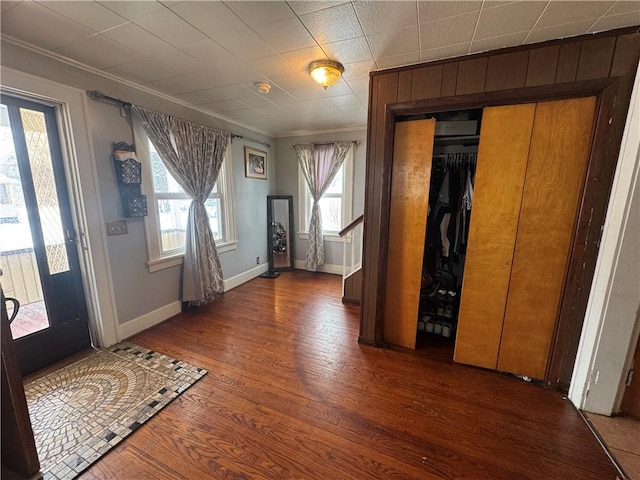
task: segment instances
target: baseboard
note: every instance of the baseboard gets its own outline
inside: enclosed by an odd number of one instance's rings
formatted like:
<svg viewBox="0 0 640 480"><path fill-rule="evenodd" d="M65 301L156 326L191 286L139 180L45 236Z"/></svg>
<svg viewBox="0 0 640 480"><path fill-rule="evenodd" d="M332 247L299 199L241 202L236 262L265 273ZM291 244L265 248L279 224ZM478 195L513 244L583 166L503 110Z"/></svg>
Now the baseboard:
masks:
<svg viewBox="0 0 640 480"><path fill-rule="evenodd" d="M147 313L141 316L117 326L120 340L123 340L132 336L142 331L152 327L164 321L181 312L181 301L176 301Z"/></svg>
<svg viewBox="0 0 640 480"><path fill-rule="evenodd" d="M164 321L181 312L182 305L180 301L176 301L147 313L139 317L119 325L118 328L119 338L123 340L154 326ZM268 270L268 264L262 264L252 269L225 280L224 281L224 292L228 291L260 275Z"/></svg>
<svg viewBox="0 0 640 480"><path fill-rule="evenodd" d="M356 305L360 305L360 303L361 303L359 299L355 299L344 297L342 297L342 302L343 304Z"/></svg>
<svg viewBox="0 0 640 480"><path fill-rule="evenodd" d="M342 275L343 271L343 265L328 264L324 264L317 269L318 272L327 273L331 274ZM305 270L305 262L301 260L295 260L294 265L295 268Z"/></svg>
<svg viewBox="0 0 640 480"><path fill-rule="evenodd" d="M247 282L251 280L268 271L268 264L265 263L257 266L251 269L228 279L224 280L224 291L226 292Z"/></svg>
<svg viewBox="0 0 640 480"><path fill-rule="evenodd" d="M372 339L361 336L359 336L358 339L358 344L363 345L375 347L379 347L379 345L376 345L374 340Z"/></svg>

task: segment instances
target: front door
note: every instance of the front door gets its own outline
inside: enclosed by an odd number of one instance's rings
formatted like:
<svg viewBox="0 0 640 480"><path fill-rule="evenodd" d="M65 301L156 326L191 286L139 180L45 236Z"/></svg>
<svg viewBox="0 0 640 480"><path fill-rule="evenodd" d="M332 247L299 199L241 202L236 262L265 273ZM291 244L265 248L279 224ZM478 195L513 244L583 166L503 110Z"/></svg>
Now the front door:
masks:
<svg viewBox="0 0 640 480"><path fill-rule="evenodd" d="M55 109L51 106L3 95L0 101L0 263L2 287L6 296L16 298L21 304L11 326L22 374L26 375L90 346L86 304L83 291L75 232L72 219Z"/></svg>

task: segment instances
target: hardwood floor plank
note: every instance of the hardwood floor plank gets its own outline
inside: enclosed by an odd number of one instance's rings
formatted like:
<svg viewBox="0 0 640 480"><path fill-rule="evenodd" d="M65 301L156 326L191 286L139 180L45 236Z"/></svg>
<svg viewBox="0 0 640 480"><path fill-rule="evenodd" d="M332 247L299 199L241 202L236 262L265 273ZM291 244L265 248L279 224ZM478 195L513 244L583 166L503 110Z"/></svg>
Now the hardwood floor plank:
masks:
<svg viewBox="0 0 640 480"><path fill-rule="evenodd" d="M299 420L293 411L283 413L257 403L244 400L240 396L219 390L214 395L200 396L186 407L192 410L193 416L197 418L211 411L215 411L230 428L247 430L244 436L253 438L262 444L270 444L274 450L293 458L299 457L301 452L305 455L295 463L299 465L307 464L307 479L310 471L323 478L368 478L386 479L391 478L421 479L439 478L426 476L424 471L410 471L394 458L371 452L357 443L329 434L323 427ZM318 470L318 465L322 465L327 471L322 475ZM227 406L233 404L233 409ZM404 467L404 471L397 469Z"/></svg>
<svg viewBox="0 0 640 480"><path fill-rule="evenodd" d="M150 478L161 480L195 480L192 478L186 477L163 463L159 459L152 457L135 447L129 442L123 442L123 444L110 452L102 459L91 467L91 469L80 475L78 478L83 479L89 479L94 478L116 480L124 480Z"/></svg>
<svg viewBox="0 0 640 480"><path fill-rule="evenodd" d="M131 339L135 343L208 369L209 373L85 473L84 479L165 478L255 480L444 479L615 479L615 471L573 406L556 393L496 372L452 363L453 348L444 344L410 352L358 345L359 307L341 304L341 279L337 276L295 271L285 272L275 280L258 278L229 292L210 305L181 314Z"/></svg>

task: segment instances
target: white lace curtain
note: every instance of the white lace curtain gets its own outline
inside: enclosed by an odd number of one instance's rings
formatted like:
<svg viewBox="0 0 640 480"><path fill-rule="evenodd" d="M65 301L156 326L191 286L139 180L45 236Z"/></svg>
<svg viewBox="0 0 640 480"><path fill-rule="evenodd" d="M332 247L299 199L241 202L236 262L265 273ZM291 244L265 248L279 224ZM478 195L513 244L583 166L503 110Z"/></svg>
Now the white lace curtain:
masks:
<svg viewBox="0 0 640 480"><path fill-rule="evenodd" d="M326 191L342 164L353 142L348 141L323 144L304 144L294 145L300 165L313 199L313 204L309 229L305 263L305 269L309 271L317 271L318 267L324 264L324 250L322 228L322 217L318 202Z"/></svg>
<svg viewBox="0 0 640 480"><path fill-rule="evenodd" d="M188 212L182 282L182 300L192 305L206 304L223 293L223 274L207 212L204 204L211 192L220 172L225 152L230 140L230 134L138 106L132 106L133 111L139 118L146 133L153 143L167 169L192 200Z"/></svg>

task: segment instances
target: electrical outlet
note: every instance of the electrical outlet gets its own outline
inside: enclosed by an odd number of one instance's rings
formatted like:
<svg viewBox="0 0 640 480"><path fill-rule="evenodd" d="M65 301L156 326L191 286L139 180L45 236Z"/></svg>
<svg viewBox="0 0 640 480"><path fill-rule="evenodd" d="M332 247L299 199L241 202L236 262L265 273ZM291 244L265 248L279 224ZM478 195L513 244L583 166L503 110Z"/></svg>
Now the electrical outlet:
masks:
<svg viewBox="0 0 640 480"><path fill-rule="evenodd" d="M126 234L128 233L127 220L119 220L117 221L113 221L107 222L107 233L109 236Z"/></svg>
<svg viewBox="0 0 640 480"><path fill-rule="evenodd" d="M260 257L258 257L260 256L256 257L256 264L260 264Z"/></svg>

